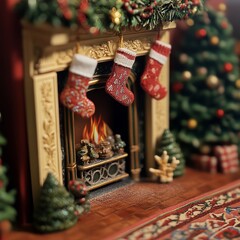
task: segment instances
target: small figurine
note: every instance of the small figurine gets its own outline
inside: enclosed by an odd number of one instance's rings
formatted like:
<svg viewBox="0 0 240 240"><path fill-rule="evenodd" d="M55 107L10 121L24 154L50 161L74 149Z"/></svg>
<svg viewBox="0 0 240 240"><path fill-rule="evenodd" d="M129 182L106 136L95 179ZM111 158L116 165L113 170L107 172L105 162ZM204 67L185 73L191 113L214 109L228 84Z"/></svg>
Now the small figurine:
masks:
<svg viewBox="0 0 240 240"><path fill-rule="evenodd" d="M68 187L69 190L72 195L74 196L76 205L76 215L79 217L84 213L89 211L90 209L90 203L88 199L88 192L87 187L83 181L79 180L73 180L69 182Z"/></svg>
<svg viewBox="0 0 240 240"><path fill-rule="evenodd" d="M103 141L98 145L99 151L98 150L99 158L105 159L110 158L115 154L113 153L111 143L107 141Z"/></svg>
<svg viewBox="0 0 240 240"><path fill-rule="evenodd" d="M124 148L126 145L126 143L121 139L121 135L120 134L116 134L115 137L114 152L116 152L118 154L123 154L124 152Z"/></svg>
<svg viewBox="0 0 240 240"><path fill-rule="evenodd" d="M82 139L79 146L75 149L77 149L76 156L77 154L77 160L78 164L82 165L86 165L90 163L90 159L91 160L99 158L99 156L97 152L96 153L94 144L92 144L86 139Z"/></svg>
<svg viewBox="0 0 240 240"><path fill-rule="evenodd" d="M173 181L173 173L180 161L178 160L174 157L172 158L172 162L168 164L169 156L167 152L168 151L164 151L161 157L156 155L154 156L155 160L158 164L159 165L159 169L150 168L149 171L155 175L160 177L160 182L163 183L168 183Z"/></svg>

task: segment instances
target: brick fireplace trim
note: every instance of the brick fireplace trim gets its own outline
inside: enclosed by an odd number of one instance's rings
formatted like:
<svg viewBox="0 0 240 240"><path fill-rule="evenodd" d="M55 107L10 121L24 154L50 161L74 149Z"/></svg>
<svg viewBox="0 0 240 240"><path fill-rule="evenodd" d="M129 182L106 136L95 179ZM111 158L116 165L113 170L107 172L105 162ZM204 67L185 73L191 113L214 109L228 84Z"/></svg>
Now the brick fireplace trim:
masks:
<svg viewBox="0 0 240 240"><path fill-rule="evenodd" d="M57 78L57 72L66 70L71 62L73 54L77 52L94 58L101 62L112 60L119 43L119 37L111 32L95 36L91 35L80 30L76 31L63 28L53 28L47 25L35 26L23 22L23 35L24 63L25 79L24 77L27 120L29 152L33 201L35 203L39 195L40 187L49 171L53 173L61 183L62 181L62 161L60 140L59 119L59 108ZM153 158L156 140L161 134L164 129L168 127L168 101L168 97L158 102L146 96L146 124L147 128L146 137L146 157L145 161L147 169L155 164ZM123 46L136 52L139 57L148 54L151 42L156 39L157 31L138 30L134 29L123 32ZM168 30L175 27L175 23L167 23L161 29L161 40L165 42L169 42L169 34ZM169 65L166 63L161 74L161 82L168 87L169 83Z"/></svg>

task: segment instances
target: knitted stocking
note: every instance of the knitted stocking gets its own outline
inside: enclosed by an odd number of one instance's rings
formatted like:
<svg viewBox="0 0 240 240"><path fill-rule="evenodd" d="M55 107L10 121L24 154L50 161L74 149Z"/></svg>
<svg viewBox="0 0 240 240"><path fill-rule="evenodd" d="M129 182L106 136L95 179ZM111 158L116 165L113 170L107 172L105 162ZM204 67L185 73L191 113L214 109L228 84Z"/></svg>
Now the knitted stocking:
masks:
<svg viewBox="0 0 240 240"><path fill-rule="evenodd" d="M116 56L115 56L113 69L111 75L108 80L107 80L105 89L107 93L111 95L115 100L122 104L126 106L130 105L134 100L134 96L132 92L126 87L126 83L130 72L134 62L135 61L136 53L132 51L125 48L119 48L116 53Z"/></svg>
<svg viewBox="0 0 240 240"><path fill-rule="evenodd" d="M167 92L166 88L164 87L160 84L158 79L162 68L167 59L167 58L170 54L171 49L171 45L168 44L157 40L153 44L150 51L148 60L143 74L141 78L141 82L140 83L143 89L152 97L158 100L162 99L166 96Z"/></svg>
<svg viewBox="0 0 240 240"><path fill-rule="evenodd" d="M65 87L60 96L60 100L64 106L65 106L81 116L81 117L85 117L89 118L93 115L95 111L95 107L92 101L89 100L86 95L87 89L89 84L89 80L93 77L94 72L97 65L97 60L88 57L80 54L75 54L72 63L70 67L69 72L68 80Z"/></svg>

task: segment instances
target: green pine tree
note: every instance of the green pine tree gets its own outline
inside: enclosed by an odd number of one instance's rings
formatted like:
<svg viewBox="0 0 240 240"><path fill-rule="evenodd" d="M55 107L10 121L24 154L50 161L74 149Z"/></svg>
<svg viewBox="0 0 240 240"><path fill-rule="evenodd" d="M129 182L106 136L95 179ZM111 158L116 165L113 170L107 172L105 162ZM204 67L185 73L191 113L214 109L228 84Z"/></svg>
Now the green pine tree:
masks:
<svg viewBox="0 0 240 240"><path fill-rule="evenodd" d="M182 152L179 146L175 140L175 138L169 129L165 129L162 136L161 140L158 141L156 148L156 154L160 156L163 154L163 151L167 151L167 152L169 156L169 161L171 162L173 157L177 157L175 158L180 161L180 162L174 172L174 177L180 176L184 174L185 164L185 160Z"/></svg>
<svg viewBox="0 0 240 240"><path fill-rule="evenodd" d="M7 192L6 188L8 183L8 180L6 174L6 169L0 162L0 221L6 220L13 221L14 221L16 215L16 211L15 210L12 206L14 204L15 198L15 191L13 190Z"/></svg>
<svg viewBox="0 0 240 240"><path fill-rule="evenodd" d="M224 13L210 9L206 12L195 16L192 21L188 21L188 28L182 32L183 38L177 49L173 49L173 69L171 77L171 98L170 107L171 129L176 134L176 138L187 157L191 152L210 153L213 146L217 144L237 144L239 140L240 124L240 84L238 68L238 58L234 50L235 42L232 36L232 27Z"/></svg>
<svg viewBox="0 0 240 240"><path fill-rule="evenodd" d="M68 228L74 225L77 221L77 217L75 214L76 207L75 209L74 198L70 194L65 188L65 187L60 185L57 180L53 175L54 174L49 173L42 187L38 206L34 213L34 226L38 231L43 232L50 232L63 230Z"/></svg>

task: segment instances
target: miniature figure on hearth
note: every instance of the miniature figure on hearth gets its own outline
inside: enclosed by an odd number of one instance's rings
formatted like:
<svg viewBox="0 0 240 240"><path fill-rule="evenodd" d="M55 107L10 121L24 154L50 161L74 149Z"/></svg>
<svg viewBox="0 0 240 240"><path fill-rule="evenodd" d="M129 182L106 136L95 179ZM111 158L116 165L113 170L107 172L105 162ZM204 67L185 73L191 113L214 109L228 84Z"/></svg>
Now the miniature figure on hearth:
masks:
<svg viewBox="0 0 240 240"><path fill-rule="evenodd" d="M68 188L71 194L74 196L76 205L76 213L79 218L83 213L84 213L88 212L90 209L90 205L89 196L88 192L87 187L83 181L79 180L71 180L68 185Z"/></svg>
<svg viewBox="0 0 240 240"><path fill-rule="evenodd" d="M76 151L77 159L78 164L83 165L89 164L90 160L93 160L99 158L99 156L95 149L95 148L94 144L90 143L87 139L82 139L79 146L77 148L77 153Z"/></svg>
<svg viewBox="0 0 240 240"><path fill-rule="evenodd" d="M161 157L157 155L154 156L156 162L158 163L159 167L158 169L150 168L149 171L160 178L160 182L163 183L168 183L173 181L173 173L180 161L178 160L174 157L172 158L172 162L170 163L168 162L169 158L167 151L164 151Z"/></svg>
<svg viewBox="0 0 240 240"><path fill-rule="evenodd" d="M119 154L123 154L124 152L124 148L126 145L126 143L121 139L121 135L120 134L116 134L115 136L114 151L115 153Z"/></svg>
<svg viewBox="0 0 240 240"><path fill-rule="evenodd" d="M36 230L40 232L45 233L64 230L69 228L73 226L77 221L76 207L73 196L66 190L64 186L60 185L59 183L52 173L49 173L47 176L41 189L39 203L37 207L34 212L34 226Z"/></svg>
<svg viewBox="0 0 240 240"><path fill-rule="evenodd" d="M112 150L112 146L110 142L108 141L102 141L98 146L98 150L99 158L104 159L111 158L114 154L114 152Z"/></svg>

